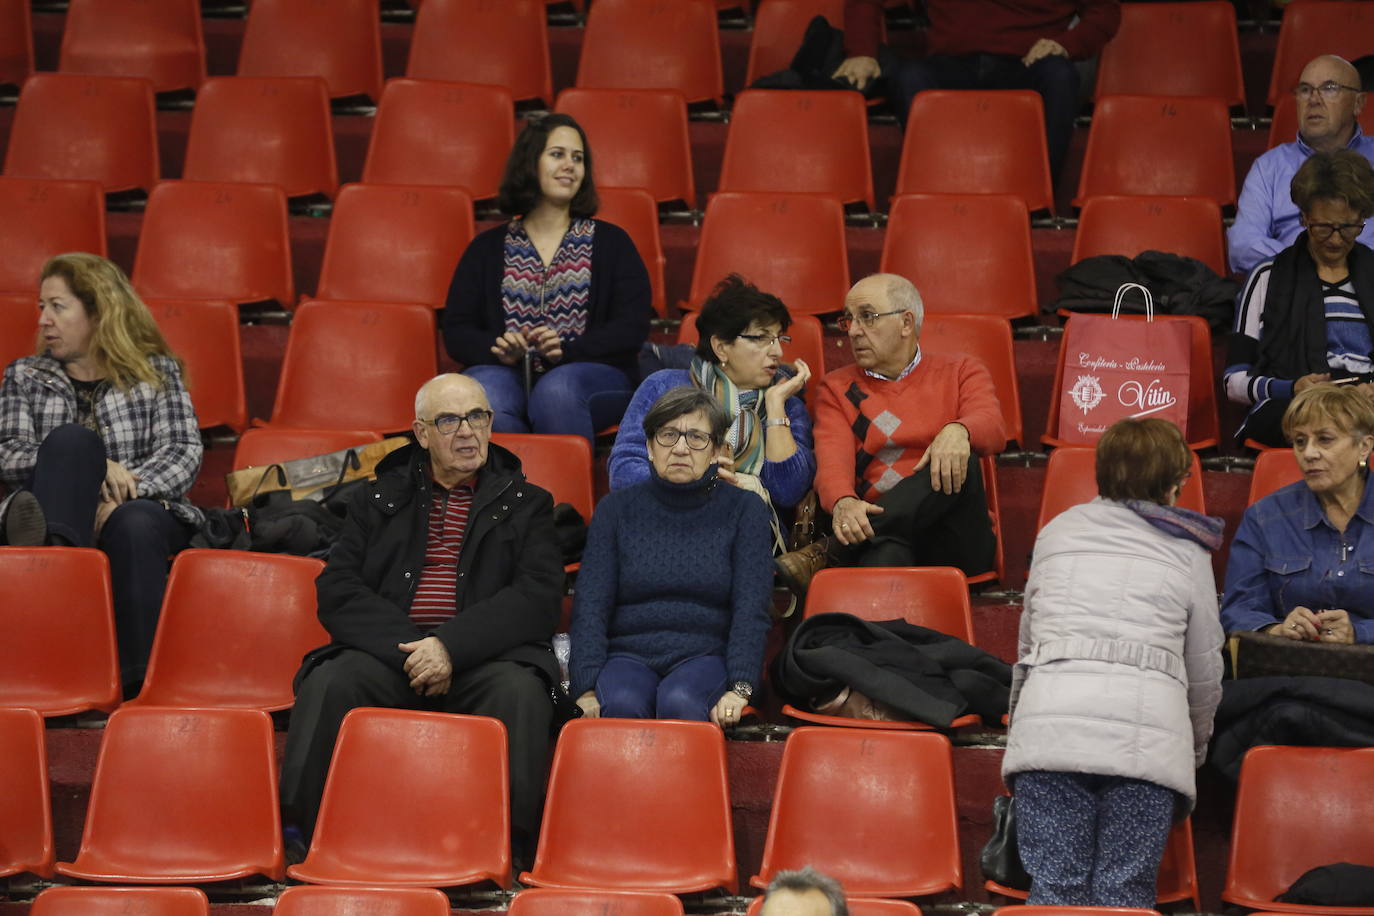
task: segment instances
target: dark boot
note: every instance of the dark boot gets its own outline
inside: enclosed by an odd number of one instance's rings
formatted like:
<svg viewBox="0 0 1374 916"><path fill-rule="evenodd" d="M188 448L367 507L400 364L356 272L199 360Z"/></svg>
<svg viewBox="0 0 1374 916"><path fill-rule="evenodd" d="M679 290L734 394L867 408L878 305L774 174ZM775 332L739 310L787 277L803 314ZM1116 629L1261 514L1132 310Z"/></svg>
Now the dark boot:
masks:
<svg viewBox="0 0 1374 916"><path fill-rule="evenodd" d="M804 547L781 555L774 560L775 569L781 582L799 598L804 598L809 584L815 573L829 565L830 561L828 554L829 538L822 537Z"/></svg>
<svg viewBox="0 0 1374 916"><path fill-rule="evenodd" d="M0 505L0 542L12 546L43 546L47 539L47 526L42 507L32 492L25 490L17 490Z"/></svg>

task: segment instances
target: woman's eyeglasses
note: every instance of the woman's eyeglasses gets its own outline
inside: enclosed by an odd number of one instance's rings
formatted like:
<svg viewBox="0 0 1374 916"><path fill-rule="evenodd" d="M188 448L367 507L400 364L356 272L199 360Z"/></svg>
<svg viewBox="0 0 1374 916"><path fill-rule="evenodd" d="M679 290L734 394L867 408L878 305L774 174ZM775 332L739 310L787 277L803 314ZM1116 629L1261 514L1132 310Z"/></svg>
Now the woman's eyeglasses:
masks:
<svg viewBox="0 0 1374 916"><path fill-rule="evenodd" d="M1351 241L1357 238L1366 226L1365 222L1336 224L1315 222L1306 224L1308 231L1317 241L1326 241L1335 233L1339 232L1345 241Z"/></svg>
<svg viewBox="0 0 1374 916"><path fill-rule="evenodd" d="M786 335L762 334L738 334L738 338L748 341L761 348L766 348L770 347L776 343L785 344L791 344L792 338Z"/></svg>
<svg viewBox="0 0 1374 916"><path fill-rule="evenodd" d="M711 437L705 433L695 430L683 431L674 427L663 427L656 431L653 437L656 443L665 448L674 448L680 439L686 437L687 444L690 449L698 451L706 449L711 443Z"/></svg>

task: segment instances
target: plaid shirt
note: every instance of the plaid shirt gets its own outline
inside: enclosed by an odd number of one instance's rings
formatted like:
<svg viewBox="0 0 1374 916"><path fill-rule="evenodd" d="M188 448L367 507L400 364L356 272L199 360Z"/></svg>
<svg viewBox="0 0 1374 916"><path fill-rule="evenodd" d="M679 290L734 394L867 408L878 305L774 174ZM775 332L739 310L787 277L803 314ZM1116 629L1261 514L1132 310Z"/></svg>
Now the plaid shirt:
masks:
<svg viewBox="0 0 1374 916"><path fill-rule="evenodd" d="M197 526L203 519L202 513L184 498L199 472L203 451L196 416L175 360L154 354L148 360L166 381L160 390L141 382L126 392L109 385L96 404L95 419L109 459L118 462L138 478L137 496L160 501L181 521ZM55 427L78 421L75 391L59 362L47 356L31 356L16 360L6 368L0 390L0 480L11 485L25 486L34 471L39 445Z"/></svg>

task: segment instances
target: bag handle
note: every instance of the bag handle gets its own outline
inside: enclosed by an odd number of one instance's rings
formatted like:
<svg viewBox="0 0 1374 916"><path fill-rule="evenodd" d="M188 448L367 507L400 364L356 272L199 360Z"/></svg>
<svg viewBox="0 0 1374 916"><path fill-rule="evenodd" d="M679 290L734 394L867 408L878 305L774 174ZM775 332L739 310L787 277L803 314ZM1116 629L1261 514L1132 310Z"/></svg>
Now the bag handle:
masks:
<svg viewBox="0 0 1374 916"><path fill-rule="evenodd" d="M321 502L327 501L342 486L349 471L358 471L361 467L361 462L358 453L358 447L349 449L343 458L338 475L334 483L322 489L320 498Z"/></svg>
<svg viewBox="0 0 1374 916"><path fill-rule="evenodd" d="M1132 282L1120 285L1116 291L1112 311L1112 318L1115 319L1119 317L1120 310L1126 293L1132 289L1138 290L1143 294L1146 311L1146 321L1154 321L1154 310L1152 294L1149 289L1141 284Z"/></svg>
<svg viewBox="0 0 1374 916"><path fill-rule="evenodd" d="M259 493L264 483L266 483L270 474L275 470L277 476L278 488L286 488L288 485L288 478L285 469L281 463L275 463L265 468L256 485L255 485L249 498L250 500L256 497Z"/></svg>

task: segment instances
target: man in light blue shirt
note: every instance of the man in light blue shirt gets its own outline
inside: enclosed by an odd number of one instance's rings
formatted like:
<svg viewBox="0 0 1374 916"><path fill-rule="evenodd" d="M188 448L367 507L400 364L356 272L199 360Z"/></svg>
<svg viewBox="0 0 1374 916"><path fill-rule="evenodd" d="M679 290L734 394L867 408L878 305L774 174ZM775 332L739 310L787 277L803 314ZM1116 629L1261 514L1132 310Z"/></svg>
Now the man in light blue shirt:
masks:
<svg viewBox="0 0 1374 916"><path fill-rule="evenodd" d="M1244 182L1233 226L1228 231L1229 258L1232 271L1247 272L1292 244L1302 230L1298 210L1290 196L1290 183L1299 166L1315 151L1330 152L1347 148L1358 151L1374 164L1374 138L1364 136L1356 120L1366 100L1358 72L1349 62L1332 54L1315 58L1304 68L1295 91L1299 130L1296 140L1271 149L1255 160ZM1357 241L1374 248L1374 221L1370 221Z"/></svg>

